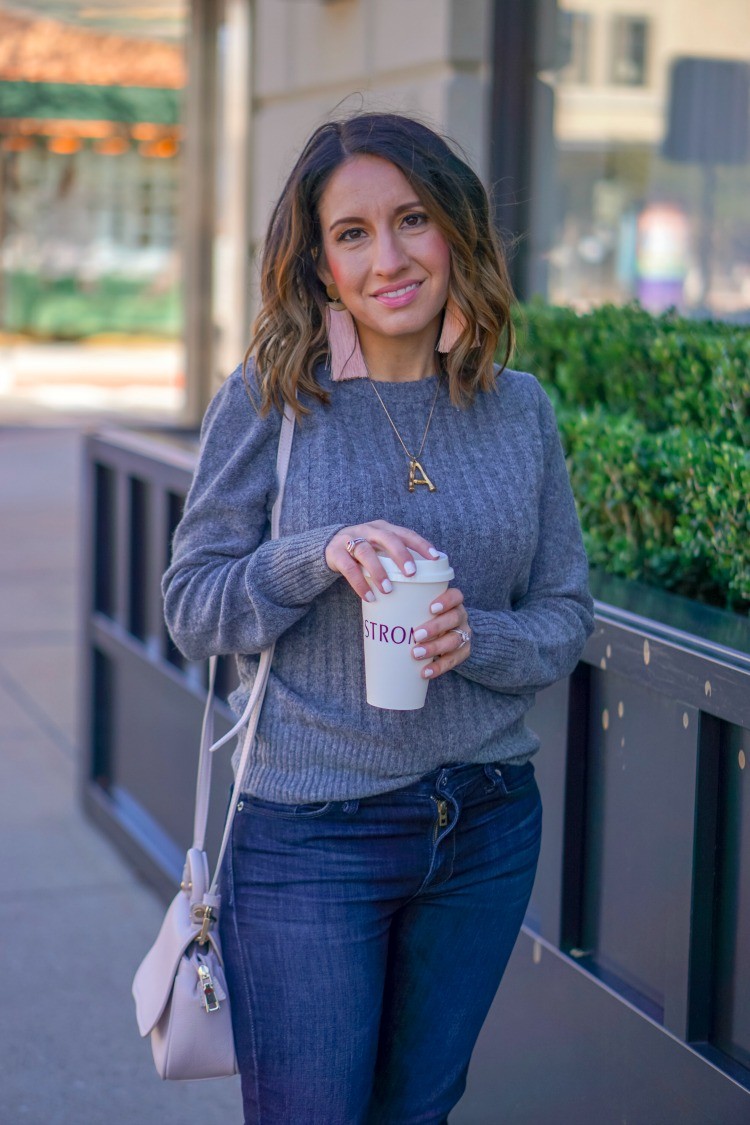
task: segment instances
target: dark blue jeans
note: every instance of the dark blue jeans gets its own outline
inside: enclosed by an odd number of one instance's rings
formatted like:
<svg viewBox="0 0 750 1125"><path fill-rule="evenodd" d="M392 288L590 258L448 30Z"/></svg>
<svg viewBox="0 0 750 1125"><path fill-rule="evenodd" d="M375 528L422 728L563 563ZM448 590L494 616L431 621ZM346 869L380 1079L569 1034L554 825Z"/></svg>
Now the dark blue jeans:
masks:
<svg viewBox="0 0 750 1125"><path fill-rule="evenodd" d="M342 802L284 805L241 795L223 872L221 934L230 993L246 1123L257 1125L412 1125L444 1122L463 1093L471 1053L502 976L522 922L534 880L541 833L541 803L531 762L521 766L460 764L439 769L410 786L384 795Z"/></svg>

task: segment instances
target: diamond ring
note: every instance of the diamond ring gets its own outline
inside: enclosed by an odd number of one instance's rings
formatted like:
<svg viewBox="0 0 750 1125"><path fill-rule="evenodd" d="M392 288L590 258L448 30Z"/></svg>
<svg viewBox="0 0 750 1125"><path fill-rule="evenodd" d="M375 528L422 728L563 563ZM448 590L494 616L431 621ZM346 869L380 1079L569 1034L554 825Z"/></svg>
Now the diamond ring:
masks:
<svg viewBox="0 0 750 1125"><path fill-rule="evenodd" d="M470 633L467 632L459 628L454 628L456 629L450 630L459 634L461 638L461 643L458 647L459 649L463 647L470 639Z"/></svg>
<svg viewBox="0 0 750 1125"><path fill-rule="evenodd" d="M353 559L354 557L354 552L357 546L362 543L367 542L367 538L361 537L359 538L349 538L346 544L346 550Z"/></svg>

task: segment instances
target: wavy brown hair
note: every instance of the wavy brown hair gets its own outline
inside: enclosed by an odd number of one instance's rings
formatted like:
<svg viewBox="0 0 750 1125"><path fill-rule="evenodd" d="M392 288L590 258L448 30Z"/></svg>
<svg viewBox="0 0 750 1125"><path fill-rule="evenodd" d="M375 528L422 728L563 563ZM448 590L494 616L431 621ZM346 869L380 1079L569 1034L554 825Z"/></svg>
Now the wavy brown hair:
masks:
<svg viewBox="0 0 750 1125"><path fill-rule="evenodd" d="M288 402L298 415L309 411L297 401L297 392L328 402L329 396L315 378L314 369L328 352L324 317L327 297L315 265L322 246L318 205L334 170L354 155L370 155L387 159L403 173L451 248L449 293L465 317L466 327L448 354L435 353L448 377L451 400L459 406L471 401L476 389L489 390L495 385L494 359L499 348L504 368L514 347L511 317L512 290L504 255L492 225L488 196L478 176L435 131L409 117L387 113L360 113L343 120L324 123L311 135L288 178L269 223L261 264L261 307L252 328L252 342L244 361L254 356L263 414Z"/></svg>

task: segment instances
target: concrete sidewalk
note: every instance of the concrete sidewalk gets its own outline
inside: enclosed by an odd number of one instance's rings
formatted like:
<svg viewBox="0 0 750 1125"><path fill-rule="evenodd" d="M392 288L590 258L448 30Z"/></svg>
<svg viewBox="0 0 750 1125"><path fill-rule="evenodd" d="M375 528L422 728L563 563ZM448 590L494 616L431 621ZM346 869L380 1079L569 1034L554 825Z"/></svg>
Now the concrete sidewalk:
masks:
<svg viewBox="0 0 750 1125"><path fill-rule="evenodd" d="M11 410L32 415L46 409L83 412L120 412L150 419L162 414L167 419L182 407L184 396L184 346L176 341L70 342L39 343L20 337L6 337L0 331L0 410L6 417Z"/></svg>
<svg viewBox="0 0 750 1125"><path fill-rule="evenodd" d="M80 431L46 426L42 429L0 428L0 849L6 885L0 964L0 1125L232 1125L242 1120L237 1079L200 1083L162 1083L155 1074L148 1045L138 1038L130 989L133 972L158 930L164 908L123 863L105 839L82 818L77 801L76 688L79 568Z"/></svg>

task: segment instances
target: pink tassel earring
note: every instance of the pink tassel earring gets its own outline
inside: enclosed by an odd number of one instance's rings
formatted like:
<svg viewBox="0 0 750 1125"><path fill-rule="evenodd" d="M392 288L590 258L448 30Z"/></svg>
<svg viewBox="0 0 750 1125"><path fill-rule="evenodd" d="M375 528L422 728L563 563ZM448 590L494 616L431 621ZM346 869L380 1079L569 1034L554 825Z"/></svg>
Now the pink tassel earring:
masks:
<svg viewBox="0 0 750 1125"><path fill-rule="evenodd" d="M342 381L348 379L368 377L368 372L361 349L353 318L342 302L337 287L332 283L325 288L329 301L325 314L326 328L329 347L331 376L333 381Z"/></svg>
<svg viewBox="0 0 750 1125"><path fill-rule="evenodd" d="M436 348L439 353L449 353L467 326L465 316L453 298L449 298L445 308L442 329ZM479 335L477 330L472 347L480 346Z"/></svg>

